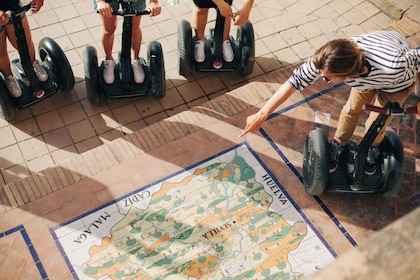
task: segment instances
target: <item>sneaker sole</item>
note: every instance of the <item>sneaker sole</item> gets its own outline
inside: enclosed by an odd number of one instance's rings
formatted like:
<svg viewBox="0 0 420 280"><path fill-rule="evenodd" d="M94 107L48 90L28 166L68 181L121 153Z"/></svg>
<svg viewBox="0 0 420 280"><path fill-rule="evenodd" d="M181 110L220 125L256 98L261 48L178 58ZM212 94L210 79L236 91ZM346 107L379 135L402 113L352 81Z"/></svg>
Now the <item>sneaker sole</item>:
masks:
<svg viewBox="0 0 420 280"><path fill-rule="evenodd" d="M338 162L337 164L334 168L330 169L329 170L330 175L331 174L335 172L338 168Z"/></svg>
<svg viewBox="0 0 420 280"><path fill-rule="evenodd" d="M367 171L367 170L364 171L365 175L371 176L375 174L377 170L375 167L375 170L371 171Z"/></svg>

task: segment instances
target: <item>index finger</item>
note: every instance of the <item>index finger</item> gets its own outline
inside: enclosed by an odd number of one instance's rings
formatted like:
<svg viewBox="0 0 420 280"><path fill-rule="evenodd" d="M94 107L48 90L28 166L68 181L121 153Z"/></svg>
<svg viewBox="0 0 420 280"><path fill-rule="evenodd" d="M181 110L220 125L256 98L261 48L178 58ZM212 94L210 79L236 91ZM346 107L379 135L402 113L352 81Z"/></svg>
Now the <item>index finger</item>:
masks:
<svg viewBox="0 0 420 280"><path fill-rule="evenodd" d="M242 133L238 136L239 138L244 136L245 134L249 133L251 128L247 128L245 129L244 129Z"/></svg>

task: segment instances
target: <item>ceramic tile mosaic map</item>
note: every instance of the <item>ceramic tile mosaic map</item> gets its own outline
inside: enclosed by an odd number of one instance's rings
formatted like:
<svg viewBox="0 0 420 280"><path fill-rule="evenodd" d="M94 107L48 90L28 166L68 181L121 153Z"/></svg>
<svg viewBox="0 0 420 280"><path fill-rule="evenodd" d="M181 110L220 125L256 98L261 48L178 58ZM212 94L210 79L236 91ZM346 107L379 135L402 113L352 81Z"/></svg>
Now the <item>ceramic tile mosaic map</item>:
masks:
<svg viewBox="0 0 420 280"><path fill-rule="evenodd" d="M51 230L73 274L76 279L216 279L302 279L334 260L335 255L276 179L246 144L241 144L148 186L142 188Z"/></svg>

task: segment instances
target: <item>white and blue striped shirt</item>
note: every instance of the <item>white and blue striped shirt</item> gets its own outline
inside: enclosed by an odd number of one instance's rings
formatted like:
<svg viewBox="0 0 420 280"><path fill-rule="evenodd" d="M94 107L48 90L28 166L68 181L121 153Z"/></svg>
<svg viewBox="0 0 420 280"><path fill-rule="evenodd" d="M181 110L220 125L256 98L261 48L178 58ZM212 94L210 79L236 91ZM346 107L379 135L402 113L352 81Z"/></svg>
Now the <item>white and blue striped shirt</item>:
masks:
<svg viewBox="0 0 420 280"><path fill-rule="evenodd" d="M406 39L400 33L393 31L376 31L350 38L350 40L356 43L358 47L364 51L365 57L370 71L366 76L345 80L345 84L360 90L373 90L378 89L388 93L394 93L406 89L415 82L420 70L420 49L411 49ZM300 66L294 70L287 82L297 90L302 90L307 86L315 82L320 76L320 72L313 64L312 60L308 60Z"/></svg>

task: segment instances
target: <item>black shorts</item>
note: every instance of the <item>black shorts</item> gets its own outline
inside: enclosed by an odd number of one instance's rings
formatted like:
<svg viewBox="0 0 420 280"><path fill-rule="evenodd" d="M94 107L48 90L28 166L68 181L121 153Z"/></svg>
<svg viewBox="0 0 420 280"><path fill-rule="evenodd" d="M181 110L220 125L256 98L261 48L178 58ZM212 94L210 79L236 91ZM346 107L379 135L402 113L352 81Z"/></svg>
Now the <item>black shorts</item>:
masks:
<svg viewBox="0 0 420 280"><path fill-rule="evenodd" d="M12 9L14 6L19 5L19 0L12 0L2 1L0 0L0 10L4 11L8 11Z"/></svg>
<svg viewBox="0 0 420 280"><path fill-rule="evenodd" d="M193 0L194 3L197 7L202 8L217 8L217 6L213 1L209 0Z"/></svg>

